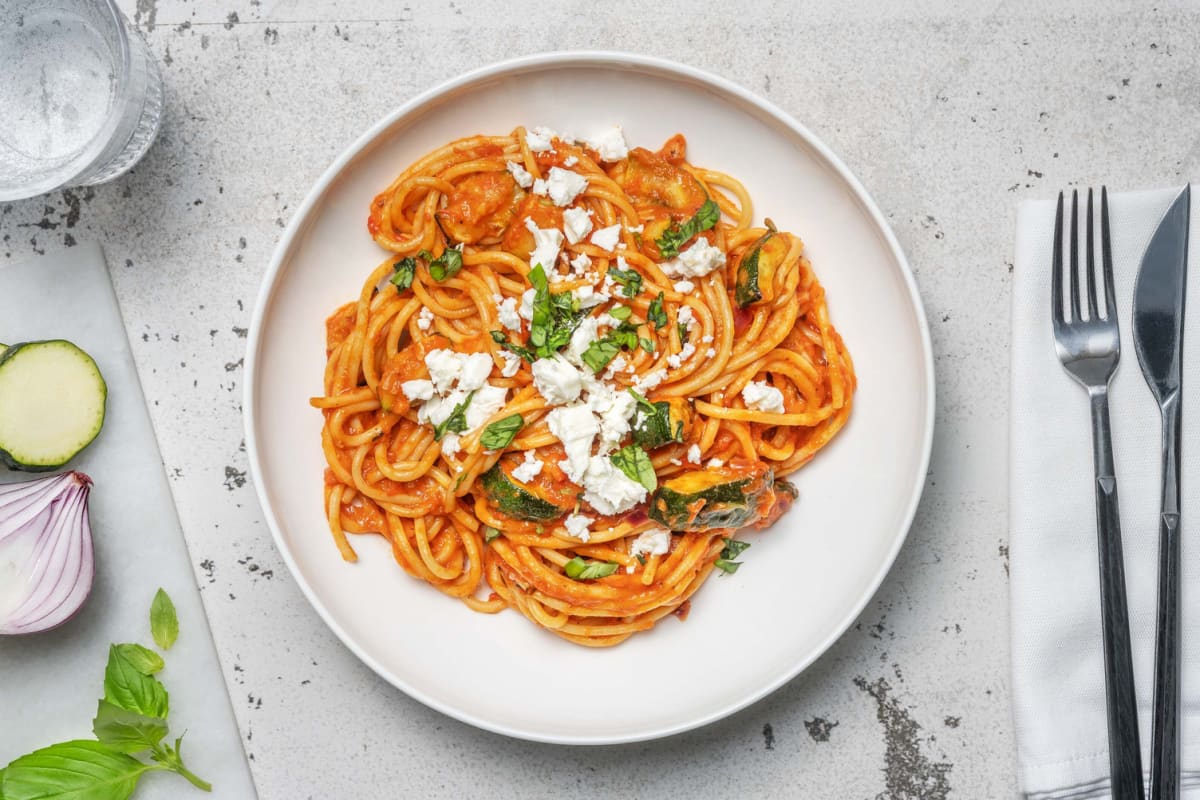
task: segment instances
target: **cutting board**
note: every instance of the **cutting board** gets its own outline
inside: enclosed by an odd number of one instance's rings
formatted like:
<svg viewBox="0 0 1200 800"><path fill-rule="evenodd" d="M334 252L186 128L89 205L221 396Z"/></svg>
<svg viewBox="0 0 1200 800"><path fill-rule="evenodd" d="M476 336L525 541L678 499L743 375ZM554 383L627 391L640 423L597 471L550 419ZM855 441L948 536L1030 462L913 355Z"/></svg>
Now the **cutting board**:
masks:
<svg viewBox="0 0 1200 800"><path fill-rule="evenodd" d="M141 779L133 800L180 800L207 797L253 800L256 793L207 622L109 274L99 245L85 244L16 264L0 263L0 341L7 343L52 338L67 338L91 354L108 382L107 419L97 439L68 466L89 474L95 482L89 503L97 566L94 588L82 612L57 630L23 637L0 637L0 767L26 752L60 741L92 737L91 723L100 697L109 644L134 641L152 647L148 613L155 591L162 586L177 605L180 631L176 644L163 654L167 665L160 676L170 695L170 740L186 732L183 749L188 768L213 784L213 795L204 795L177 775L152 773ZM35 476L0 469L0 483L27 479Z"/></svg>

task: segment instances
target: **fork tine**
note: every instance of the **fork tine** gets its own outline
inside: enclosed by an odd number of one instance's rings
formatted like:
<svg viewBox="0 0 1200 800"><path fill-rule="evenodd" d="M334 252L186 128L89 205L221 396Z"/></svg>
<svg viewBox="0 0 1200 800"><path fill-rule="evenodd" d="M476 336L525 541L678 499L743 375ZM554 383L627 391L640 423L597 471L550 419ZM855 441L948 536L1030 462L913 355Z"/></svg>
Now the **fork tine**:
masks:
<svg viewBox="0 0 1200 800"><path fill-rule="evenodd" d="M1098 319L1094 253L1093 210L1093 189L1088 188L1086 214L1087 212L1086 229L1087 238L1086 247L1086 263L1087 273L1086 278L1088 311L1090 320Z"/></svg>
<svg viewBox="0 0 1200 800"><path fill-rule="evenodd" d="M1064 321L1063 314L1063 236L1064 194L1060 191L1058 198L1055 222L1052 263L1052 315L1055 326L1062 325Z"/></svg>
<svg viewBox="0 0 1200 800"><path fill-rule="evenodd" d="M1101 186L1101 242L1103 274L1105 287L1106 319L1111 318L1116 312L1112 257L1109 224L1109 217L1106 186Z"/></svg>
<svg viewBox="0 0 1200 800"><path fill-rule="evenodd" d="M1078 191L1073 189L1072 196L1071 221L1070 232L1070 303L1073 322L1078 322L1082 319L1080 299L1079 276L1078 219Z"/></svg>

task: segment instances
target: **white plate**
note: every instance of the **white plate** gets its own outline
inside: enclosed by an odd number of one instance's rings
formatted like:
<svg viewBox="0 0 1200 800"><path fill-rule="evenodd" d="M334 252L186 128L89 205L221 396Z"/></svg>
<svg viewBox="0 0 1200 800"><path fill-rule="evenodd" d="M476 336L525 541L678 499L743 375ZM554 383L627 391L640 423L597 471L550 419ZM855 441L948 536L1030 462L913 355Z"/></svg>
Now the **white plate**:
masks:
<svg viewBox="0 0 1200 800"><path fill-rule="evenodd" d="M665 61L617 53L558 53L514 60L473 72L417 97L369 130L326 171L296 213L276 251L263 284L250 333L246 398L247 442L254 483L279 548L308 599L343 642L379 675L427 705L479 727L527 739L576 744L635 741L672 734L719 719L766 695L808 666L849 626L878 587L905 538L924 482L933 429L933 366L926 322L907 263L890 229L861 185L822 143L782 111L723 79ZM754 198L756 220L765 215L800 235L827 294L832 317L855 361L860 383L851 420L832 445L795 476L801 502L768 532L746 536L753 544L737 574L712 578L695 596L686 623L672 618L612 649L579 648L541 630L512 609L495 616L478 614L400 571L382 537L351 537L361 562L341 562L322 511L321 417L306 401L322 392L325 318L334 308L356 296L366 275L384 256L365 230L369 202L406 164L446 141L477 133L503 134L520 124L586 131L615 123L623 124L628 142L653 148L679 130L688 137L690 160L741 178Z"/></svg>

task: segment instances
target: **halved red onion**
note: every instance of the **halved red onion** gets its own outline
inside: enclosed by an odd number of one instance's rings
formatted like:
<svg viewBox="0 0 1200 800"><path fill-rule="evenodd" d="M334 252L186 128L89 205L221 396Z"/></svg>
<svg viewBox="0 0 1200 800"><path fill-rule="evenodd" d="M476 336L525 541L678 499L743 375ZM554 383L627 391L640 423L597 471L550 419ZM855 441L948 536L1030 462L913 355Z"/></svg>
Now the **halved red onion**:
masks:
<svg viewBox="0 0 1200 800"><path fill-rule="evenodd" d="M21 483L0 484L0 635L18 635L48 630L66 622L84 605L92 588L95 567L87 504L92 480L77 470Z"/></svg>

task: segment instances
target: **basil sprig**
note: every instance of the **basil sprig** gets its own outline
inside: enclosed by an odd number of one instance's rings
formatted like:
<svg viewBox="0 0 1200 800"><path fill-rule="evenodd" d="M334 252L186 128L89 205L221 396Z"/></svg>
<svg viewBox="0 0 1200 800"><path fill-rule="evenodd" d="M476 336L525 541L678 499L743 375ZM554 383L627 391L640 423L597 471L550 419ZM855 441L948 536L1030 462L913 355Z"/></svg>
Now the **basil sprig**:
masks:
<svg viewBox="0 0 1200 800"><path fill-rule="evenodd" d="M647 320L654 324L655 329L659 330L666 326L668 322L668 318L664 308L665 294L660 291L657 296L650 304L647 315Z"/></svg>
<svg viewBox="0 0 1200 800"><path fill-rule="evenodd" d="M717 203L710 198L705 201L692 218L682 224L673 224L655 241L660 253L663 258L671 258L677 255L683 245L699 233L711 228L719 221L721 212Z"/></svg>
<svg viewBox="0 0 1200 800"><path fill-rule="evenodd" d="M551 293L544 269L539 263L527 275L535 291L528 343L539 357L547 358L568 344L575 329L584 315L577 297L572 292Z"/></svg>
<svg viewBox="0 0 1200 800"><path fill-rule="evenodd" d="M452 277L460 271L463 265L462 252L455 248L447 248L440 257L434 258L432 252L422 249L417 256L427 261L431 277L436 281L440 282Z"/></svg>
<svg viewBox="0 0 1200 800"><path fill-rule="evenodd" d="M465 413L475 395L474 390L462 401L456 405L449 416L441 423L435 426L435 441L440 441L447 432L460 433L464 432L467 428Z"/></svg>
<svg viewBox="0 0 1200 800"><path fill-rule="evenodd" d="M602 338L592 341L580 356L584 363L597 373L601 370L623 349L631 350L637 348L639 344L636 325L625 319L617 327L612 329Z"/></svg>
<svg viewBox="0 0 1200 800"><path fill-rule="evenodd" d="M639 444L630 444L610 456L612 462L626 475L643 486L649 493L657 489L657 477L652 463L649 456Z"/></svg>
<svg viewBox="0 0 1200 800"><path fill-rule="evenodd" d="M612 562L586 561L577 555L564 565L564 571L569 578L580 581L585 580L591 580L606 577L613 574L618 569L618 563Z"/></svg>
<svg viewBox="0 0 1200 800"><path fill-rule="evenodd" d="M19 800L66 798L87 798L91 800L126 800L135 790L141 775L152 771L173 771L206 793L213 787L186 768L181 755L182 736L167 744L169 699L166 689L154 675L164 667L161 655L140 645L127 643L111 645L104 680L104 697L98 701L93 727L96 740L75 740L51 745L19 758L0 770L0 799ZM151 611L152 636L165 650L177 635L178 625L172 601L160 588Z"/></svg>
<svg viewBox="0 0 1200 800"><path fill-rule="evenodd" d="M644 280L642 275L632 268L624 270L616 267L610 267L607 272L607 276L622 287L623 294L628 298L632 298L641 292Z"/></svg>
<svg viewBox="0 0 1200 800"><path fill-rule="evenodd" d="M501 532L496 528L489 526L485 526L483 530L485 544L490 542L501 535Z"/></svg>
<svg viewBox="0 0 1200 800"><path fill-rule="evenodd" d="M532 363L537 359L537 354L532 350L526 347L508 341L507 337L503 332L494 330L490 332L491 338L504 349L509 351L528 362Z"/></svg>
<svg viewBox="0 0 1200 800"><path fill-rule="evenodd" d="M394 272L390 282L397 288L398 292L403 292L411 288L415 275L417 265L416 260L409 255L394 263Z"/></svg>
<svg viewBox="0 0 1200 800"><path fill-rule="evenodd" d="M488 425L481 436L480 442L486 450L497 450L508 446L513 440L524 424L522 414L516 413Z"/></svg>
<svg viewBox="0 0 1200 800"><path fill-rule="evenodd" d="M714 565L728 574L734 574L742 563L735 560L748 548L750 547L750 543L724 538L725 545Z"/></svg>

